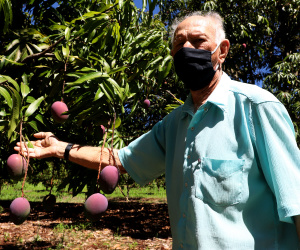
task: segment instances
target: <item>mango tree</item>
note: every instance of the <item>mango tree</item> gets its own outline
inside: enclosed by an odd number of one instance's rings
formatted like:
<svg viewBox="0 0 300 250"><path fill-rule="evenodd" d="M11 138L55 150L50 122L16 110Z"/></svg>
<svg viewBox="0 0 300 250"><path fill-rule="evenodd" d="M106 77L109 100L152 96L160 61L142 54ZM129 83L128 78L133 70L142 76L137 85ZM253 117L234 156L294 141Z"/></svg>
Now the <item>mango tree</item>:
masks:
<svg viewBox="0 0 300 250"><path fill-rule="evenodd" d="M2 53L0 67L0 100L2 104L0 108L0 129L2 137L1 156L1 176L9 179L5 167L7 157L14 152L11 151L17 140L29 141L35 131L51 131L62 140L85 145L103 146L103 135L100 125L106 127L107 133L106 147L121 148L146 131L165 115L164 108L173 97L166 91L170 88L164 81L173 65L169 47L165 40L166 32L164 24L156 17L152 17L152 13L137 9L131 0L105 0L81 2L76 0L66 2L60 1L56 8L50 7L46 1L31 1L27 3L28 15L32 21L22 29L10 31L9 40L4 40L5 49ZM94 192L97 176L95 172L58 159L36 160L31 159L28 170L29 181L37 183L43 180L46 185L53 186L52 177L56 180L59 190L68 186L75 196L87 185L88 193ZM69 118L63 123L56 123L51 114L51 105L59 100L67 104ZM146 108L143 103L146 98L151 101L150 107ZM150 11L154 8L156 2L149 1Z"/></svg>

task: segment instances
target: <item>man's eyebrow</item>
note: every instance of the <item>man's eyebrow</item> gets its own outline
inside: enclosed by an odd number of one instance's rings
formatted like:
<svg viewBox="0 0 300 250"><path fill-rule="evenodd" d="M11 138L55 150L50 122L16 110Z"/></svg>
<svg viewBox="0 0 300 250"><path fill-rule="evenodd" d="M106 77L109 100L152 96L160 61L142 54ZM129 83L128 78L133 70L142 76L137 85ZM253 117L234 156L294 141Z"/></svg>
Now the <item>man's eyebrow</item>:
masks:
<svg viewBox="0 0 300 250"><path fill-rule="evenodd" d="M196 32L191 32L190 35L192 36L196 36L207 37L207 34L204 33L199 31L194 31Z"/></svg>
<svg viewBox="0 0 300 250"><path fill-rule="evenodd" d="M191 32L189 35L193 37L197 36L202 37L208 37L207 34L204 33L199 31L193 31L195 32ZM174 38L174 42L176 40L180 40L184 38L185 38L186 34L182 33L179 33L175 34Z"/></svg>
<svg viewBox="0 0 300 250"><path fill-rule="evenodd" d="M177 34L179 33L175 34L174 39L181 39L185 37L186 36L182 33Z"/></svg>

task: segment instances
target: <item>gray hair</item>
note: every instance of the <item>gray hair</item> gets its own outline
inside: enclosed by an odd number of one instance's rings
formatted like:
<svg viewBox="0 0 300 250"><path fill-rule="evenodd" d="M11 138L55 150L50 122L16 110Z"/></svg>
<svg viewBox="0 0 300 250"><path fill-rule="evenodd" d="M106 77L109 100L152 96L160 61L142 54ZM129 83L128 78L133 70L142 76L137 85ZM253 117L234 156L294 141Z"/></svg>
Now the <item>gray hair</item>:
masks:
<svg viewBox="0 0 300 250"><path fill-rule="evenodd" d="M209 18L213 19L215 24L216 30L216 41L215 41L217 44L226 38L225 30L224 25L224 21L222 17L216 12L215 11L203 12L199 11L195 11L195 12L188 13L187 15L177 18L174 20L171 26L170 34L171 36L171 42L173 47L173 45L174 35L177 28L180 23L186 19L193 16L197 16L202 17Z"/></svg>

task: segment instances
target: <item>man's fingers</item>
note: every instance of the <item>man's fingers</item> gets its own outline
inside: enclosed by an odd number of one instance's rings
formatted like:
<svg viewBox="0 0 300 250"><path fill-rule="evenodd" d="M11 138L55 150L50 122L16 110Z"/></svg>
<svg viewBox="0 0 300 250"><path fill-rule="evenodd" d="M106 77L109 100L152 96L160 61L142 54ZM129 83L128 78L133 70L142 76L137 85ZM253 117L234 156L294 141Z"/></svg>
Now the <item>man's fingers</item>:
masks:
<svg viewBox="0 0 300 250"><path fill-rule="evenodd" d="M27 157L29 153L29 157L32 158L38 158L40 155L36 150L32 148L28 148L28 149L27 151L26 147L23 147L21 152L20 149L21 151L21 147L17 146L15 146L14 149L15 150L22 153L23 156L26 157Z"/></svg>
<svg viewBox="0 0 300 250"><path fill-rule="evenodd" d="M46 137L46 133L44 132L39 132L33 135L35 138L45 138Z"/></svg>
<svg viewBox="0 0 300 250"><path fill-rule="evenodd" d="M54 134L51 132L40 132L36 133L33 135L35 138L44 139L44 138L53 136L54 138Z"/></svg>
<svg viewBox="0 0 300 250"><path fill-rule="evenodd" d="M22 143L18 142L15 144L19 147L25 147L25 144L26 143L26 144L29 148L29 145L30 147L29 142L26 142L25 143L23 141ZM30 142L33 146L41 146L41 141L39 140L37 141L30 141Z"/></svg>
<svg viewBox="0 0 300 250"><path fill-rule="evenodd" d="M30 154L31 153L35 151L33 148L28 148L28 151L27 148L23 146L24 147L16 146L15 145L14 150L19 151L22 149L23 152L27 152L27 150Z"/></svg>

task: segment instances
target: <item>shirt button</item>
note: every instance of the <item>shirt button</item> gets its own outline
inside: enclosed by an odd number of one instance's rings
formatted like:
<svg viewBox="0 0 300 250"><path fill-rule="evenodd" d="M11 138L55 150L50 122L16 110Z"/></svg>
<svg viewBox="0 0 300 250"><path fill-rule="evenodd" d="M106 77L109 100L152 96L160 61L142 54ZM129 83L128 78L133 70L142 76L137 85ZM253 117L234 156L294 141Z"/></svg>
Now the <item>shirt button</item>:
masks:
<svg viewBox="0 0 300 250"><path fill-rule="evenodd" d="M184 212L183 214L183 218L187 217L186 216Z"/></svg>
<svg viewBox="0 0 300 250"><path fill-rule="evenodd" d="M186 157L189 159L192 157L189 155Z"/></svg>
<svg viewBox="0 0 300 250"><path fill-rule="evenodd" d="M208 110L208 108L204 108L204 111L207 112Z"/></svg>
<svg viewBox="0 0 300 250"><path fill-rule="evenodd" d="M194 127L191 127L191 131L195 130L194 129Z"/></svg>
<svg viewBox="0 0 300 250"><path fill-rule="evenodd" d="M186 181L185 186L186 187L188 187L188 183Z"/></svg>
<svg viewBox="0 0 300 250"><path fill-rule="evenodd" d="M183 248L183 244L180 244L180 247Z"/></svg>

